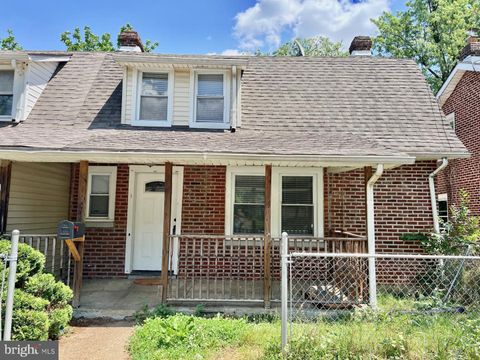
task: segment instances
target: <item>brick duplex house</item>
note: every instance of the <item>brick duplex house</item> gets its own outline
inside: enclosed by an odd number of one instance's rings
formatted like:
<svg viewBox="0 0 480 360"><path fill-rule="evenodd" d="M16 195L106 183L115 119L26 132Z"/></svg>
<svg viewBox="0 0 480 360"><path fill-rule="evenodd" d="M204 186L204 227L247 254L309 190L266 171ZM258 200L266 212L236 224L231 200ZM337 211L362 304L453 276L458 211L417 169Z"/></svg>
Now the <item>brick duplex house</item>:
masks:
<svg viewBox="0 0 480 360"><path fill-rule="evenodd" d="M275 286L279 271L278 239L284 230L292 237L291 248L319 251L406 252L421 251L417 244L399 239L403 233L431 230L436 214L429 182L438 166L437 160L463 158L469 154L447 123L414 61L370 57L371 40L358 36L350 48L350 58L163 55L143 53L139 36L131 32L122 35L122 51L111 53L29 52L0 52L0 67L0 135L2 230L8 232L15 228L26 234L54 234L58 220L67 218L86 222L86 241L78 246L83 258L75 264L75 283L77 305L82 276L89 278L124 278L136 273L160 272L163 300L275 301ZM230 292L225 292L225 281L230 281Z"/></svg>
<svg viewBox="0 0 480 360"><path fill-rule="evenodd" d="M470 209L474 215L480 216L480 72L480 40L478 36L469 36L467 44L461 52L458 63L437 95L439 103L450 124L454 129L456 134L472 155L469 159L457 159L450 161L448 167L438 176L438 192L440 207L444 210L442 216L447 217L448 204L458 203L459 190L464 188L470 195Z"/></svg>

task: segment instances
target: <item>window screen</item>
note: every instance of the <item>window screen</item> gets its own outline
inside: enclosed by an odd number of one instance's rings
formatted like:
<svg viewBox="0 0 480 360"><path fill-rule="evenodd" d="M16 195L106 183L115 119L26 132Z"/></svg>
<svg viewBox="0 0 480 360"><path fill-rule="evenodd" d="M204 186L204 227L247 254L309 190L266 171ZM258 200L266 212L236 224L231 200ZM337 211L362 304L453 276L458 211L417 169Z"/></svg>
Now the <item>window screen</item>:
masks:
<svg viewBox="0 0 480 360"><path fill-rule="evenodd" d="M89 217L109 217L109 187L110 175L91 175L91 186L89 208Z"/></svg>
<svg viewBox="0 0 480 360"><path fill-rule="evenodd" d="M12 114L13 98L13 92L14 70L9 70L3 71L3 69L0 73L0 116L9 116Z"/></svg>
<svg viewBox="0 0 480 360"><path fill-rule="evenodd" d="M313 185L313 177L309 176L282 176L282 208L281 212L282 232L284 231L291 235L313 235L314 223Z"/></svg>
<svg viewBox="0 0 480 360"><path fill-rule="evenodd" d="M197 98L196 121L200 122L224 123L224 93L223 74L198 74L197 87Z"/></svg>
<svg viewBox="0 0 480 360"><path fill-rule="evenodd" d="M140 114L139 116L140 120L168 120L168 74L144 73L142 79L142 84L140 104Z"/></svg>
<svg viewBox="0 0 480 360"><path fill-rule="evenodd" d="M264 176L254 176L236 175L235 179L234 210L233 208L234 218L234 222L233 234L260 234L264 232L264 213L265 191L265 183Z"/></svg>

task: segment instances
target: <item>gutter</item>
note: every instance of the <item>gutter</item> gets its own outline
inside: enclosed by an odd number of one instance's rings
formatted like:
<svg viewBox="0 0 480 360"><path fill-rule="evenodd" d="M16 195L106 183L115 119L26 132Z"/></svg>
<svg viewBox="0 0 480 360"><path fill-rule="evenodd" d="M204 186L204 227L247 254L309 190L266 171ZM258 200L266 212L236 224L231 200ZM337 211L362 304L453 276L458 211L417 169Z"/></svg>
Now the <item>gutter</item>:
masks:
<svg viewBox="0 0 480 360"><path fill-rule="evenodd" d="M438 234L440 233L440 229L438 215L437 203L435 189L435 184L434 179L436 175L448 165L448 161L447 158L442 158L442 162L429 176L429 184L431 203L434 228L434 232Z"/></svg>
<svg viewBox="0 0 480 360"><path fill-rule="evenodd" d="M376 277L375 260L375 233L374 210L374 186L383 173L384 168L384 164L378 164L377 168L375 172L368 181L366 187L367 227L367 237L368 251L369 259L368 257L369 284L370 304L373 309L376 309L377 305Z"/></svg>

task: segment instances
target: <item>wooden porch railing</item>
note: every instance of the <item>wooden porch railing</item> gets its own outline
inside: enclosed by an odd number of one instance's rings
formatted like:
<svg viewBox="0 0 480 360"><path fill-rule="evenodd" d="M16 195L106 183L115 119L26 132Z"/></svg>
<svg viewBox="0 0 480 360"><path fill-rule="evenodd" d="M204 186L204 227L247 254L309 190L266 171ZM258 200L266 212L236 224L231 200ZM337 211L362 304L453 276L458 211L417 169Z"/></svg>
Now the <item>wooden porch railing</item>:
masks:
<svg viewBox="0 0 480 360"><path fill-rule="evenodd" d="M265 254L264 245L264 237L257 235L228 236L222 235L204 235L188 234L170 237L169 278L167 300L183 302L216 301L259 302L270 300L276 301L280 299L280 238L272 238L270 251ZM340 237L289 237L289 252L348 252L365 253L367 249L367 238ZM265 261L269 261L270 276L268 278L271 283L269 300L264 297Z"/></svg>

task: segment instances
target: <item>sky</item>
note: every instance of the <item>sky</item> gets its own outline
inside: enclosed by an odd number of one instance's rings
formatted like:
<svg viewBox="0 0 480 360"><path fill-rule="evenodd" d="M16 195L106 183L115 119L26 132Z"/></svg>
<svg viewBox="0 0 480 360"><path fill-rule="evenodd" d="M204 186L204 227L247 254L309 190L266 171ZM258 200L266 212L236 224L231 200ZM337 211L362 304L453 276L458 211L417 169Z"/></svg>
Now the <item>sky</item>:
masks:
<svg viewBox="0 0 480 360"><path fill-rule="evenodd" d="M154 52L184 54L235 54L257 50L272 51L282 43L296 37L306 37L321 35L340 41L347 47L355 35L375 35L375 27L369 20L377 17L384 11L395 11L404 8L404 0L189 0L159 0L155 1L129 0L106 1L96 0L61 1L43 0L4 1L0 15L0 38L6 37L6 29L12 29L18 42L27 50L65 50L60 38L61 32L88 25L96 35L109 32L114 40L120 27L129 22L139 33L143 41L147 39L158 41L160 46Z"/></svg>

